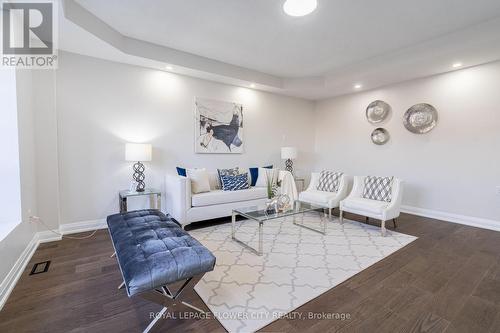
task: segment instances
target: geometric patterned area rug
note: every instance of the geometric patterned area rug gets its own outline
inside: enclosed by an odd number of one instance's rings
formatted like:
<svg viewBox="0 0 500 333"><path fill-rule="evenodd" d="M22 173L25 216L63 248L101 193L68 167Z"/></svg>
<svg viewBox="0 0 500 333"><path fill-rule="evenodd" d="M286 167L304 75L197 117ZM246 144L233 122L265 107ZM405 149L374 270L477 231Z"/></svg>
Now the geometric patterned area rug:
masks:
<svg viewBox="0 0 500 333"><path fill-rule="evenodd" d="M217 259L214 271L207 273L194 289L228 332L254 332L318 296L417 239L418 238L388 230L386 237L382 237L378 227L344 219L344 225L340 224L337 218L327 221L327 231L325 235L294 225L291 217L263 222L263 256L258 256L231 239L231 223L191 231L189 233L214 253ZM254 221L245 220L237 222L237 237L248 242L257 249L258 231L258 223ZM309 212L304 217L304 224L312 226L320 223L319 212Z"/></svg>

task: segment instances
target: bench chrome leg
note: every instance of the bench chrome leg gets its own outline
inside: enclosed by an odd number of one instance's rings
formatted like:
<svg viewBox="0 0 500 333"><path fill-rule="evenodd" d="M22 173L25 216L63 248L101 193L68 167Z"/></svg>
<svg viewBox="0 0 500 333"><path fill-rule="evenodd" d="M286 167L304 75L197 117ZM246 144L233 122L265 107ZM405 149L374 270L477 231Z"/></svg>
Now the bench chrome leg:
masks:
<svg viewBox="0 0 500 333"><path fill-rule="evenodd" d="M116 252L112 252L114 253L110 256L112 258L116 256Z"/></svg>
<svg viewBox="0 0 500 333"><path fill-rule="evenodd" d="M117 289L119 290L123 288L125 283L126 282L122 282L118 287Z"/></svg>
<svg viewBox="0 0 500 333"><path fill-rule="evenodd" d="M204 274L200 274L190 278L186 280L178 290L174 292L166 285L153 290L166 298L163 303L167 305L162 308L160 312L156 314L153 320L143 332L145 333L149 332L152 328L161 318L165 317L165 313L168 311L173 311L175 307L181 304L192 309L201 313L205 313L205 311L187 302L183 301L181 296L182 292L186 289L193 289L198 282L200 281Z"/></svg>
<svg viewBox="0 0 500 333"><path fill-rule="evenodd" d="M162 318L167 310L167 307L163 307L160 312L155 315L155 317L146 328L143 332L144 333L148 333L153 327L157 322L158 320Z"/></svg>

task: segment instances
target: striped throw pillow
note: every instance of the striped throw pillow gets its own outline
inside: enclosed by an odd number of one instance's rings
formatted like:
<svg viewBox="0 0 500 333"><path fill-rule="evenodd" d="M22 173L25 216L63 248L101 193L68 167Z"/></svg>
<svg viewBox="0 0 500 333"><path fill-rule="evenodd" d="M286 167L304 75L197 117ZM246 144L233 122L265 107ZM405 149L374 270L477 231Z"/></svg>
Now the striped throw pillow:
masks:
<svg viewBox="0 0 500 333"><path fill-rule="evenodd" d="M393 177L383 177L367 176L364 181L363 198L380 201L384 201L389 202L392 200L392 189Z"/></svg>
<svg viewBox="0 0 500 333"><path fill-rule="evenodd" d="M225 191L235 191L239 190L248 189L249 187L248 177L248 173L244 173L238 175L232 176L228 175L226 176L222 175L221 178L221 182L222 190Z"/></svg>
<svg viewBox="0 0 500 333"><path fill-rule="evenodd" d="M340 180L343 174L342 172L338 172L323 170L320 174L317 190L321 191L334 192L338 192L340 184Z"/></svg>

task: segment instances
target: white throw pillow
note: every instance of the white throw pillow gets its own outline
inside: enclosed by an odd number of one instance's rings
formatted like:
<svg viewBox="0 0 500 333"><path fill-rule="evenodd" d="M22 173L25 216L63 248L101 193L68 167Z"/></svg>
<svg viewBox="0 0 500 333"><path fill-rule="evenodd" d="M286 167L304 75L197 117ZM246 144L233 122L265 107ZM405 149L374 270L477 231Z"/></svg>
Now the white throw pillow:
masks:
<svg viewBox="0 0 500 333"><path fill-rule="evenodd" d="M186 170L188 178L190 178L191 182L191 187L192 193L196 194L197 193L209 192L210 190L210 185L208 172L204 168L202 169L188 169Z"/></svg>
<svg viewBox="0 0 500 333"><path fill-rule="evenodd" d="M258 177L256 182L255 187L267 187L267 183L268 177L271 178L272 176L273 180L273 184L277 182L279 170L278 169L258 168Z"/></svg>

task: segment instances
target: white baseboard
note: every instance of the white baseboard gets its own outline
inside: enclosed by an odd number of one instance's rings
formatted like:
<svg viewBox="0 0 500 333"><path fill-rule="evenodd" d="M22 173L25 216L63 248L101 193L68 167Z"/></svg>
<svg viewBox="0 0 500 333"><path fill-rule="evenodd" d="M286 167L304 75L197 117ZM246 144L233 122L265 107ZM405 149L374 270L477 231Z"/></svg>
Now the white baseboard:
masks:
<svg viewBox="0 0 500 333"><path fill-rule="evenodd" d="M57 234L50 231L39 231L41 232L37 232L36 236L38 237L39 244L44 243L55 241L58 241L62 239L62 236Z"/></svg>
<svg viewBox="0 0 500 333"><path fill-rule="evenodd" d="M11 293L39 245L39 244L49 242L62 240L62 236L49 230L46 230L35 233L33 237L19 257L12 268L4 279L0 284L0 310L2 309ZM103 218L102 220L94 220L60 225L59 230L54 230L64 235L107 228L106 222Z"/></svg>
<svg viewBox="0 0 500 333"><path fill-rule="evenodd" d="M36 250L38 246L39 242L37 234L35 234L24 250L0 285L0 309L2 309L8 298L25 269L31 258Z"/></svg>
<svg viewBox="0 0 500 333"><path fill-rule="evenodd" d="M92 220L84 221L73 223L65 224L61 224L58 231L64 235L77 233L90 231L100 229L107 229L106 219L98 219L96 220Z"/></svg>
<svg viewBox="0 0 500 333"><path fill-rule="evenodd" d="M62 237L49 231L36 232L33 237L19 257L12 268L4 279L0 285L0 310L2 309L11 293L39 245L39 244L53 241L57 241L62 239Z"/></svg>
<svg viewBox="0 0 500 333"><path fill-rule="evenodd" d="M405 213L441 220L449 222L461 224L476 227L497 231L500 231L500 221L457 214L440 211L433 210L410 206L404 205L401 207L401 211Z"/></svg>

